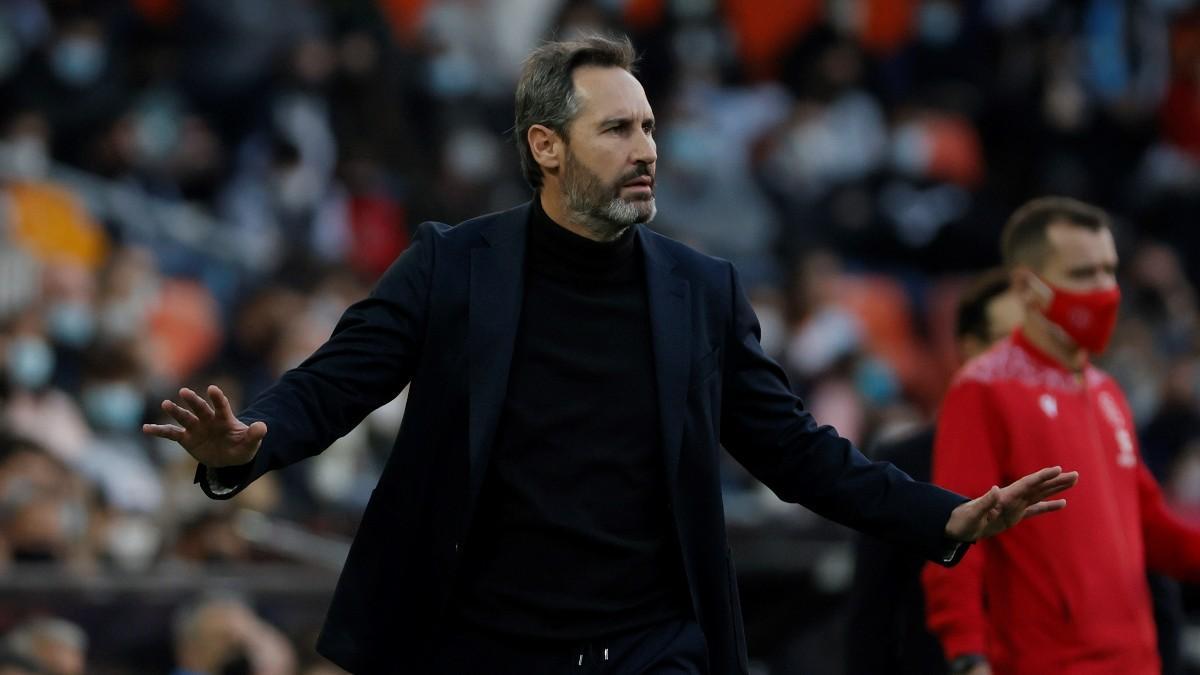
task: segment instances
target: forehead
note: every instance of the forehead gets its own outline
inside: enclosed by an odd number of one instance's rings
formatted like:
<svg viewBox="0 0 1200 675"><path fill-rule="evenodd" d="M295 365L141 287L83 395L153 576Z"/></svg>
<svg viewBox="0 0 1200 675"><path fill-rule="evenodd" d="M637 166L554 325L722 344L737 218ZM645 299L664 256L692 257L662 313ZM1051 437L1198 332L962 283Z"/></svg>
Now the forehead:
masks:
<svg viewBox="0 0 1200 675"><path fill-rule="evenodd" d="M580 103L578 118L596 122L614 118L624 118L643 119L653 115L641 83L629 72L621 68L586 66L574 70L573 77L577 97Z"/></svg>
<svg viewBox="0 0 1200 675"><path fill-rule="evenodd" d="M1050 246L1050 254L1047 260L1047 265L1059 265L1067 268L1086 265L1096 265L1115 264L1117 260L1117 253L1112 232L1106 227L1095 230L1068 223L1053 223L1047 229L1047 240Z"/></svg>

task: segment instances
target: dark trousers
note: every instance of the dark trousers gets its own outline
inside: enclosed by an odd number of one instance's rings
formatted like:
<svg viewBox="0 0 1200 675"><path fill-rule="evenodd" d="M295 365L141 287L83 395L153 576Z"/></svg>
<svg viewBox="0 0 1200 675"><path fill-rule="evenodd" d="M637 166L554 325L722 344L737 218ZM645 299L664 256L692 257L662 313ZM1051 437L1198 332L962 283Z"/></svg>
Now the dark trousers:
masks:
<svg viewBox="0 0 1200 675"><path fill-rule="evenodd" d="M564 643L531 642L464 628L455 629L442 638L435 653L433 674L438 675L633 675L708 675L707 648L703 633L697 623L691 620L674 620L650 627L591 642L578 644Z"/></svg>

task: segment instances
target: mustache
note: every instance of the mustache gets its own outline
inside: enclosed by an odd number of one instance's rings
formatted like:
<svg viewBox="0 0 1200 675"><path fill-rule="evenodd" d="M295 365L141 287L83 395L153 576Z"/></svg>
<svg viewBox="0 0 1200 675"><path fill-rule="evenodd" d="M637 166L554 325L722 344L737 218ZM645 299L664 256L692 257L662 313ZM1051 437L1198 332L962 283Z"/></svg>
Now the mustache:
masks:
<svg viewBox="0 0 1200 675"><path fill-rule="evenodd" d="M624 185L627 183L640 177L647 176L651 178L651 185L655 182L654 176L650 169L649 165L645 163L639 163L634 170L620 178L620 185Z"/></svg>

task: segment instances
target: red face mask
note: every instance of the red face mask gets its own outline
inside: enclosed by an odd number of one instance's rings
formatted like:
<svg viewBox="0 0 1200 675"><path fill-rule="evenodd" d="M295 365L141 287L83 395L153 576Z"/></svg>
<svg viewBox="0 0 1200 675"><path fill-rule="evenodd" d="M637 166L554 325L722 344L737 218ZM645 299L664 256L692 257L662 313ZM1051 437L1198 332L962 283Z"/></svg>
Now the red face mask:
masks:
<svg viewBox="0 0 1200 675"><path fill-rule="evenodd" d="M1059 327L1081 347L1091 353L1098 354L1103 352L1108 344L1116 324L1117 312L1121 296L1118 286L1109 289L1086 292L1074 292L1046 284L1053 291L1053 298L1050 305L1043 313L1046 318Z"/></svg>

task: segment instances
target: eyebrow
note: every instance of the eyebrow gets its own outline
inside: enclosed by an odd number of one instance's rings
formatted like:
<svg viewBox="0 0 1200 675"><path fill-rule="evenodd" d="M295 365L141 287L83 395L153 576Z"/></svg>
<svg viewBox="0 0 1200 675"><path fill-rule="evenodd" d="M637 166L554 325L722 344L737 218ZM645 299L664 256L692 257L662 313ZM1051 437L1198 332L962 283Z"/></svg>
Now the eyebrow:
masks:
<svg viewBox="0 0 1200 675"><path fill-rule="evenodd" d="M599 127L619 126L633 122L635 118L628 116L621 116L604 119L600 124ZM643 122L655 127L655 120L653 116L647 116Z"/></svg>

